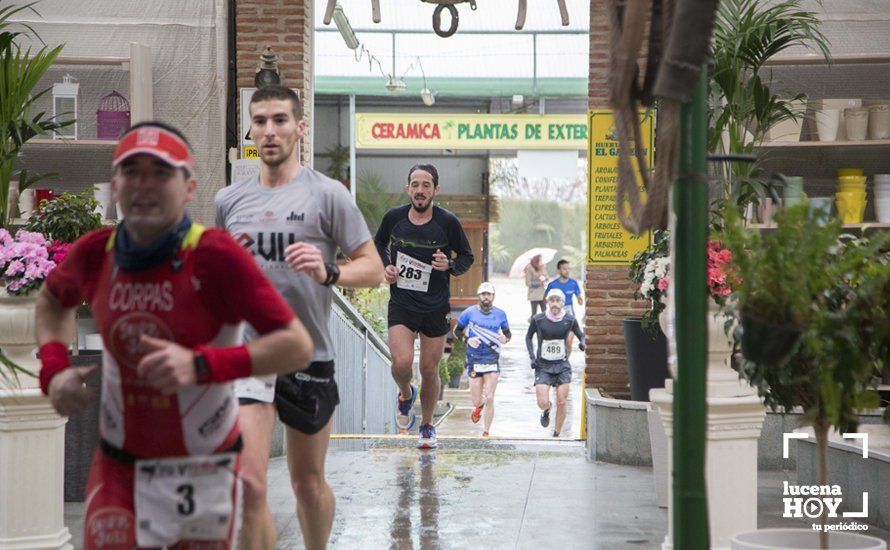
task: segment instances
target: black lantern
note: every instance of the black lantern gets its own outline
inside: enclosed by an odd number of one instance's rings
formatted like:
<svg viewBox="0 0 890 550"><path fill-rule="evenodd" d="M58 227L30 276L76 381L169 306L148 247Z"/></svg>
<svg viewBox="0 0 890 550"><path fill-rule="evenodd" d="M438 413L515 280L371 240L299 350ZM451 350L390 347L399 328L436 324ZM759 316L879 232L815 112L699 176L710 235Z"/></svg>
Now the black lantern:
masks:
<svg viewBox="0 0 890 550"><path fill-rule="evenodd" d="M257 89L267 86L280 84L281 80L278 65L278 54L273 51L271 47L267 46L260 56L260 63L255 75L254 84Z"/></svg>

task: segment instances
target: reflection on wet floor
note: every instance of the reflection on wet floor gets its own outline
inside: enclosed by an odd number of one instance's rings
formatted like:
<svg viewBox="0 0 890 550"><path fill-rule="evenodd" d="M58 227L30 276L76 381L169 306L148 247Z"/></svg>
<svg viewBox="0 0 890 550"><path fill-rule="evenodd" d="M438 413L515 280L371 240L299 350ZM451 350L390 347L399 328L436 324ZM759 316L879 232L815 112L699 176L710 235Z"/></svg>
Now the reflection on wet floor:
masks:
<svg viewBox="0 0 890 550"><path fill-rule="evenodd" d="M568 441L513 442L501 440L445 439L436 451L417 451L414 436L379 439L333 440L328 459L329 479L339 500L330 548L419 550L423 549L534 548L656 548L665 534L665 512L655 506L649 469L591 463L586 461L581 443ZM274 458L270 470L270 498L280 535L279 548L302 548L297 521L291 517L292 502L283 461Z"/></svg>

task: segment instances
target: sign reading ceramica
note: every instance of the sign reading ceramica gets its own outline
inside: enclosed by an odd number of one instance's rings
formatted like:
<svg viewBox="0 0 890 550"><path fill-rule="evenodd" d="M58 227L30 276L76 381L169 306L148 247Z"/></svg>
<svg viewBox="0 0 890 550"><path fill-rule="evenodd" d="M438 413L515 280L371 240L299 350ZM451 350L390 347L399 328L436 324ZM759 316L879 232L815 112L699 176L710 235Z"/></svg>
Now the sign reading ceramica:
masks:
<svg viewBox="0 0 890 550"><path fill-rule="evenodd" d="M584 115L553 115L439 114L433 115L413 114L356 113L356 147L362 149L507 149L517 150L542 149L561 150L572 149L583 150L588 146L587 123Z"/></svg>
<svg viewBox="0 0 890 550"><path fill-rule="evenodd" d="M612 112L608 110L590 110L589 114L588 167L588 264L603 266L625 266L630 264L635 254L644 250L650 243L651 233L647 232L640 236L635 236L623 228L618 219L616 209L616 198L619 145L614 125ZM653 121L651 114L641 113L641 128L646 147L643 153L650 170L652 166L652 150L654 142Z"/></svg>

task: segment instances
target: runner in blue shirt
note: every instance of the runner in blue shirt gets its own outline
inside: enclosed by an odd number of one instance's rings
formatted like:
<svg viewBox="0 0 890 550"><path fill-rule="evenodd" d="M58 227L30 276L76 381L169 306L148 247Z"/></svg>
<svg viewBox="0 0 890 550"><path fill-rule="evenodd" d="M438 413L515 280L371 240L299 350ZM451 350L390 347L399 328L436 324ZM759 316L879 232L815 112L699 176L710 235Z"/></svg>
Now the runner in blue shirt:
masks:
<svg viewBox="0 0 890 550"><path fill-rule="evenodd" d="M557 264L557 268L559 273L559 277L550 282L546 288L545 295L549 294L550 290L554 288L561 290L565 296L565 312L577 317L574 313L573 306L573 296L577 299L579 306L583 305L583 296L580 286L576 280L569 277L570 271L568 260L562 259Z"/></svg>
<svg viewBox="0 0 890 550"><path fill-rule="evenodd" d="M506 344L510 340L511 334L505 311L493 306L495 288L491 282L483 282L477 290L478 304L466 309L459 317L454 332L456 338L467 342L466 368L469 377L472 400L475 407L471 416L472 422L477 424L484 411L484 421L483 438L488 436L494 413L494 396L499 376L499 357L502 344Z"/></svg>

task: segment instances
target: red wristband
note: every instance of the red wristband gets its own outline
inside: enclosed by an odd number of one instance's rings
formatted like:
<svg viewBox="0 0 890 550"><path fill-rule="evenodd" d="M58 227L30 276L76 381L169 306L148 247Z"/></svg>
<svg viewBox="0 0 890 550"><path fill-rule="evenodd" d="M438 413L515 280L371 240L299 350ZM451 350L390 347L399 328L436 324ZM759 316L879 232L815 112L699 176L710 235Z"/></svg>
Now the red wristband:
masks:
<svg viewBox="0 0 890 550"><path fill-rule="evenodd" d="M216 383L225 382L240 378L252 376L252 361L246 345L230 347L222 348L207 346L198 346L194 348L195 353L201 355L206 363L209 373L209 377L202 376L198 383Z"/></svg>
<svg viewBox="0 0 890 550"><path fill-rule="evenodd" d="M41 361L41 369L39 375L40 386L43 393L48 395L50 381L55 374L67 368L71 365L67 346L58 342L48 342L39 347L39 357Z"/></svg>

